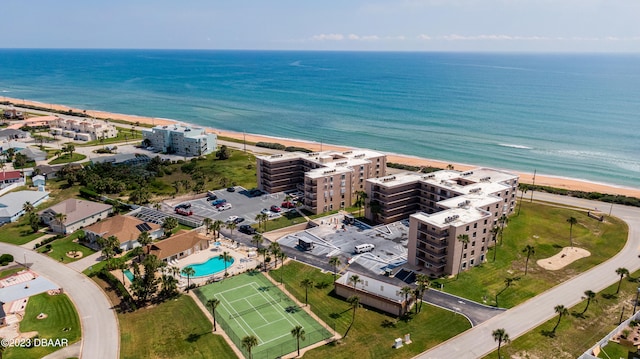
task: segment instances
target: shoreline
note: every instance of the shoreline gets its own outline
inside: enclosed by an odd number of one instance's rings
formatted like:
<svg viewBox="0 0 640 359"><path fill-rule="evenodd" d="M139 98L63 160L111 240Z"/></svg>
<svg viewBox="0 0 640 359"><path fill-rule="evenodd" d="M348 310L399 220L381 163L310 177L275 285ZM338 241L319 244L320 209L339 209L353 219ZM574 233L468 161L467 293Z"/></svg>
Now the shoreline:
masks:
<svg viewBox="0 0 640 359"><path fill-rule="evenodd" d="M71 109L75 113L85 113L91 117L103 119L111 119L125 121L135 124L136 122L153 125L161 125L180 124L204 128L208 131L217 135L252 142L272 142L276 141L286 146L306 147L314 151L325 150L333 150L342 151L353 149L352 147L324 143L257 134L237 132L190 124L183 121L160 118L121 114L88 109L84 110L66 106L3 96L4 100L11 102L16 106L25 105L41 107L45 110L48 109L66 112ZM640 198L640 188L634 188L573 178L541 174L536 173L535 178L536 185L589 192L596 192L615 195L622 195ZM463 170L479 167L475 165L451 162L434 159L423 158L415 156L380 151L387 155L388 162L399 163L415 166L429 166L443 168L450 164L456 169ZM500 168L495 168L518 174L522 183L533 184L533 174L529 173Z"/></svg>

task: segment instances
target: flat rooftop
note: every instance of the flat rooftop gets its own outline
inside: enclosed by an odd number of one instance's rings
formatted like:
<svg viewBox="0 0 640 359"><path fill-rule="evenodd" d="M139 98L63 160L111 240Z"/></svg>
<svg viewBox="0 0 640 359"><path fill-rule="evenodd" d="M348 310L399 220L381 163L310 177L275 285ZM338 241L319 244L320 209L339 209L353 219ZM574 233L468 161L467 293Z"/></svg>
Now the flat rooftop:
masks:
<svg viewBox="0 0 640 359"><path fill-rule="evenodd" d="M482 211L474 207L458 207L431 214L420 212L414 214L410 216L422 222L427 223L440 228L446 228L451 226L456 227L464 225L490 216L490 214L484 211Z"/></svg>
<svg viewBox="0 0 640 359"><path fill-rule="evenodd" d="M397 286L384 282L378 280L367 276L359 275L361 283L358 283L356 288L372 294L401 304L404 300L404 296L401 292L401 288ZM348 271L335 281L346 286L353 286L353 284L349 282L349 279L353 273Z"/></svg>

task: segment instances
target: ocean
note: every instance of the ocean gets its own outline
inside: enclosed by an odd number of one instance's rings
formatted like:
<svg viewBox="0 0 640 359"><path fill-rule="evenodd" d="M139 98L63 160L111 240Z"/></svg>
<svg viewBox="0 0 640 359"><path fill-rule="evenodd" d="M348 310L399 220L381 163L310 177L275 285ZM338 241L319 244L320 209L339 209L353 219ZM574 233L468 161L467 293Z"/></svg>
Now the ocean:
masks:
<svg viewBox="0 0 640 359"><path fill-rule="evenodd" d="M637 131L640 115L640 54L565 54L345 52L132 50L44 50L0 49L0 96L66 105L72 107L170 119L222 129L365 148L448 161L515 170L640 188L640 136Z"/></svg>

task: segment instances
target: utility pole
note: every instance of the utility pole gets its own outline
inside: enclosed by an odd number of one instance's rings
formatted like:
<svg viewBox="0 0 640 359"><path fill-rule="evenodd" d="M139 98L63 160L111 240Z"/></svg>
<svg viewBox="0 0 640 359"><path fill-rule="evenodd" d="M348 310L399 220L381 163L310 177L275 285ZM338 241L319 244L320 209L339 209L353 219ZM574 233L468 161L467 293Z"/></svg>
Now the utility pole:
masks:
<svg viewBox="0 0 640 359"><path fill-rule="evenodd" d="M534 169L534 173L533 176L532 181L531 196L530 201L531 203L533 199L533 195L535 188L535 181L536 173L536 169Z"/></svg>

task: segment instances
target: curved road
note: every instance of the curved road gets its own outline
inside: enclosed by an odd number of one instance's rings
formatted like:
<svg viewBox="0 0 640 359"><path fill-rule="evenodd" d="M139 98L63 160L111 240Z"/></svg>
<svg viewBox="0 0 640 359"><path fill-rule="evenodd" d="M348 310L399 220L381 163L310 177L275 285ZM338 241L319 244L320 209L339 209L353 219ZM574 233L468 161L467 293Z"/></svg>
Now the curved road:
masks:
<svg viewBox="0 0 640 359"><path fill-rule="evenodd" d="M65 293L69 295L74 304L79 316L82 328L82 341L81 358L119 358L119 347L120 343L118 322L111 304L101 289L88 277L44 255L16 246L0 242L0 253L8 253L14 256L17 262L22 262L26 256L27 265L36 272L64 289Z"/></svg>
<svg viewBox="0 0 640 359"><path fill-rule="evenodd" d="M505 312L494 317L435 347L415 357L420 359L435 358L439 359L454 358L481 358L497 348L497 344L492 338L492 331L499 328L504 328L511 338L515 339L540 325L555 316L554 307L560 304L570 307L582 301L583 292L587 290L600 291L617 281L620 277L614 272L618 267L625 267L632 272L640 268L640 261L637 256L640 252L640 208L617 205L612 206L606 203L543 193L535 193L535 200L539 200L592 209L597 208L605 212L612 208L612 215L624 220L629 225L629 237L625 246L617 255L605 262Z"/></svg>

